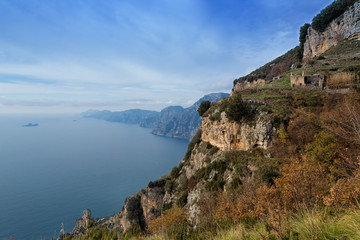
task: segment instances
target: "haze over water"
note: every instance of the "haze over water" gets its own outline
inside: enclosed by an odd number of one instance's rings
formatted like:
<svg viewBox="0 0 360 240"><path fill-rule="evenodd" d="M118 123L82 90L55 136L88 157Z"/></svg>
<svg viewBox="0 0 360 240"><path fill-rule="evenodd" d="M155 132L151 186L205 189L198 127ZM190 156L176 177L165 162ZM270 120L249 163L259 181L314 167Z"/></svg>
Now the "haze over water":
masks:
<svg viewBox="0 0 360 240"><path fill-rule="evenodd" d="M137 126L91 119L85 119L78 116L56 116L0 115L0 239L7 238L14 234L16 239L48 239L59 234L61 222L64 222L66 231L71 231L75 224L77 218L82 216L82 211L87 208L91 209L94 218L108 216L120 211L126 197L131 195L147 185L150 180L154 180L170 171L173 166L177 165L184 155L188 144L187 141L166 138L152 135L149 130ZM38 127L21 127L28 123L39 123Z"/></svg>

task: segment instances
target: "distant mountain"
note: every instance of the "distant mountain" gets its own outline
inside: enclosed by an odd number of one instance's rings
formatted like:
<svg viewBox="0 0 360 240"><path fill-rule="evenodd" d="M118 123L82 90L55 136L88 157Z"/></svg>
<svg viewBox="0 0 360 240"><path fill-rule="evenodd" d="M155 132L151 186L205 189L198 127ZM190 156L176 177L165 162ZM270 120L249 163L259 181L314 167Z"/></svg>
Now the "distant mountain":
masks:
<svg viewBox="0 0 360 240"><path fill-rule="evenodd" d="M191 106L182 110L178 109L176 115L174 111L172 117L169 113L167 116L170 116L159 120L157 126L155 126L152 132L153 134L157 135L190 140L196 133L200 125L201 119L197 111L199 107L201 102L207 100L213 102L217 102L218 100L229 96L229 94L223 93L211 93L213 94L206 95L200 99L195 103ZM165 112L164 115L169 111L168 108L166 108L160 112Z"/></svg>
<svg viewBox="0 0 360 240"><path fill-rule="evenodd" d="M119 112L113 112L106 110L101 111L95 110L89 110L83 113L81 113L82 116L86 118L91 118L100 119L112 122L120 122L134 124L138 124L145 118L153 115L157 115L159 113L155 111L144 110L140 109L130 109L132 110L128 110Z"/></svg>
<svg viewBox="0 0 360 240"><path fill-rule="evenodd" d="M204 96L191 106L187 108L184 108L180 106L170 106L165 108L159 112L139 109L135 109L118 112L113 112L106 110L102 111L94 110L89 110L81 114L83 117L100 119L113 122L120 122L134 124L138 124L142 127L153 129L152 133L157 135L190 140L195 134L200 125L201 119L197 111L202 101L206 101L217 102L218 100L229 96L229 94L223 93L213 93Z"/></svg>

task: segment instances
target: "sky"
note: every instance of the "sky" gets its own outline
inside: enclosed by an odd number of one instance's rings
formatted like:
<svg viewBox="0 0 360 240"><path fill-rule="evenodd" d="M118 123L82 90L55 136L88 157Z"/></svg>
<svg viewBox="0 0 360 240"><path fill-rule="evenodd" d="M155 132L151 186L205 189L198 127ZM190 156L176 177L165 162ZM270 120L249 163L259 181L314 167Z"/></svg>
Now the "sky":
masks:
<svg viewBox="0 0 360 240"><path fill-rule="evenodd" d="M214 92L231 92L233 80L247 74L298 45L299 28L333 1L329 0L142 0L0 0L0 114L7 113L80 113L89 109L106 109L114 111L136 108L158 110L171 105L189 106L204 95Z"/></svg>

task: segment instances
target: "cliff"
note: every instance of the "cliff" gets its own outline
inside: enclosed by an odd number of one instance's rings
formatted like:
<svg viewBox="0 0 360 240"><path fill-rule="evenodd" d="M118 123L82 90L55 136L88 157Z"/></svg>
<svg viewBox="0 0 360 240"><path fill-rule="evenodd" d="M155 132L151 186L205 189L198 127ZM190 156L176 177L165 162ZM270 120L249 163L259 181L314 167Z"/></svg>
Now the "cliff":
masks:
<svg viewBox="0 0 360 240"><path fill-rule="evenodd" d="M222 182L220 187L229 188L232 181L238 174L233 170L219 173L215 168L208 175L194 182L199 172L218 164L223 164L225 161L225 153L231 151L237 150L266 149L271 145L277 129L272 125L272 118L260 113L250 122L235 122L228 119L224 111L220 112L219 105L226 103L226 101L211 107L208 114L203 118L200 129L192 141L189 146L188 152L180 163L179 167L175 167L170 173L154 182L150 182L148 186L126 199L122 211L111 216L94 220L94 226L103 226L111 230L120 229L125 232L135 227L145 230L148 222L160 216L163 211L173 206L177 205L185 208L189 211L191 221L195 224L199 221L198 217L200 209L198 204L202 195L206 192L210 192L216 188L216 183L213 187L215 174ZM79 219L71 235L84 234L85 226L84 222L87 217L85 216ZM220 114L222 119L216 120L211 120L213 115ZM254 172L258 168L249 166ZM243 177L244 182L248 176ZM230 163L225 163L230 166Z"/></svg>
<svg viewBox="0 0 360 240"><path fill-rule="evenodd" d="M211 121L209 117L204 118L201 124L202 135L201 137L202 141L208 142L214 146L218 147L222 151L234 151L239 150L246 151L252 148L259 147L265 149L270 146L272 137L275 130L272 124L272 119L265 116L260 115L255 118L251 123L244 123L240 124L235 122L229 121L226 116L225 112L221 112L221 119L218 121Z"/></svg>
<svg viewBox="0 0 360 240"><path fill-rule="evenodd" d="M336 45L345 38L348 38L355 34L360 32L360 2L358 1L349 9L341 16L331 22L324 32L320 32L315 30L311 27L309 28L304 47L303 61L307 62L315 57L319 56L331 48Z"/></svg>

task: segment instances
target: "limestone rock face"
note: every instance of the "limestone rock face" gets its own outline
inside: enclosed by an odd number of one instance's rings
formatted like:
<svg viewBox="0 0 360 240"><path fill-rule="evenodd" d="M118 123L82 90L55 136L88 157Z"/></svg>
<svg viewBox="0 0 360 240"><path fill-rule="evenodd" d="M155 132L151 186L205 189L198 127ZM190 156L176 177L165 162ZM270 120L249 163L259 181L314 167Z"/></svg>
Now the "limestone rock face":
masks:
<svg viewBox="0 0 360 240"><path fill-rule="evenodd" d="M75 228L74 228L72 232L76 234L83 234L87 231L87 227L88 227L91 220L92 220L91 215L91 211L88 209L87 209L83 211L83 213L84 215L80 218L77 219Z"/></svg>
<svg viewBox="0 0 360 240"><path fill-rule="evenodd" d="M315 30L311 27L309 28L308 32L304 46L304 53L303 60L306 62L310 60L315 57L320 55L332 47L338 44L342 40L349 37L354 34L360 32L360 1L358 1L347 11L341 16L330 23L326 30L322 33Z"/></svg>
<svg viewBox="0 0 360 240"><path fill-rule="evenodd" d="M241 150L246 151L254 147L260 147L266 149L271 143L272 137L275 130L272 124L271 119L267 119L259 115L256 120L250 124L246 123L242 123L230 122L226 117L225 112L221 112L221 121L211 121L208 117L204 118L201 124L202 134L202 141L209 142L213 145L217 147L222 151L228 151Z"/></svg>

